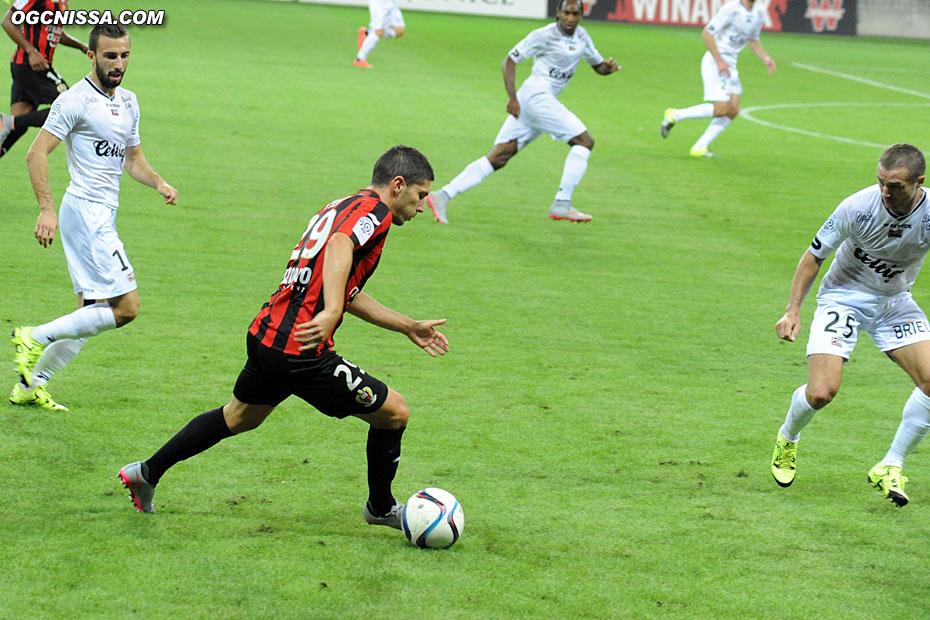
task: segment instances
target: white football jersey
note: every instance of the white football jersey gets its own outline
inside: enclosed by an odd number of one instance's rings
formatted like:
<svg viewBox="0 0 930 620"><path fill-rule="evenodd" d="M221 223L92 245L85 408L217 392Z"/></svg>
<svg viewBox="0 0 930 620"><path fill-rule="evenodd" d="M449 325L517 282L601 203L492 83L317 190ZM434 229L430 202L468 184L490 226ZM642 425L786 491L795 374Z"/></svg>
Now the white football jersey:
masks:
<svg viewBox="0 0 930 620"><path fill-rule="evenodd" d="M751 10L746 9L741 0L729 0L720 9L705 28L714 38L720 55L729 65L736 66L738 55L749 40L755 41L759 39L764 21L764 15L761 8L756 6Z"/></svg>
<svg viewBox="0 0 930 620"><path fill-rule="evenodd" d="M57 97L43 128L66 143L68 164L71 180L67 190L71 194L92 201L106 204L114 208L118 207L119 184L125 161L125 148L140 145L139 126L140 112L135 94L121 87L117 87L113 97L109 97L92 82L88 76Z"/></svg>
<svg viewBox="0 0 930 620"><path fill-rule="evenodd" d="M815 257L825 259L839 246L835 259L821 282L819 295L835 290L862 292L879 295L892 295L909 290L915 281L930 246L930 201L924 188L918 190L921 194L917 207L908 216L896 217L887 210L882 201L880 187L876 184L852 195L843 200L816 235L809 249Z"/></svg>
<svg viewBox="0 0 930 620"><path fill-rule="evenodd" d="M558 28L557 22L545 26L534 30L516 45L509 53L510 58L518 64L529 58L535 58L531 74L520 87L521 91L540 90L550 91L556 98L569 82L582 57L592 66L598 65L604 61L585 29L578 25L570 38Z"/></svg>

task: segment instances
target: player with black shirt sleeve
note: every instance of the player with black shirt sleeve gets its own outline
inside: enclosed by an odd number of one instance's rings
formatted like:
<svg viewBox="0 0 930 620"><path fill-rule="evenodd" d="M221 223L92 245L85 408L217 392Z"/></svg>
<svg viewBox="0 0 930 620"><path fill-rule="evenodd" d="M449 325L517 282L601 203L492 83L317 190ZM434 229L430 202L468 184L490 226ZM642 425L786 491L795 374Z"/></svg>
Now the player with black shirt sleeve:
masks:
<svg viewBox="0 0 930 620"><path fill-rule="evenodd" d="M148 460L127 465L118 474L140 512L154 512L152 501L155 488L165 471L178 462L206 450L224 438L258 427L277 405L293 393L327 415L339 418L356 416L370 424L367 447L369 496L362 513L367 523L401 528L402 505L396 501L390 488L399 463L401 439L410 416L403 396L333 351L333 336L346 311L372 324L402 333L432 356L448 352L448 339L434 328L446 320L415 320L385 307L361 290L377 266L390 225L402 225L423 211L423 204L434 176L427 158L415 148L399 145L385 152L375 164L371 184L351 196L331 202L312 218L291 255L279 287L252 322L247 335L248 360L241 371L228 404L195 417Z"/></svg>

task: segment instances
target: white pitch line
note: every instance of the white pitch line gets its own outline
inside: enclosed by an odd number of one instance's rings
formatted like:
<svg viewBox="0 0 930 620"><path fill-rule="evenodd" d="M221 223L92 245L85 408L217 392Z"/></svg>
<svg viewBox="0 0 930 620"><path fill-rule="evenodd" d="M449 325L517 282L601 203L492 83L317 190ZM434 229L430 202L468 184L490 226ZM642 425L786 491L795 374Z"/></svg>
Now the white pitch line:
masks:
<svg viewBox="0 0 930 620"><path fill-rule="evenodd" d="M757 111L773 109L823 107L930 107L930 103L925 104L919 103L862 103L835 102L831 103L794 103L757 106L741 110L740 117L761 125L803 135L846 143L878 148L884 148L888 145L853 139L841 136L837 136L810 131L773 123L756 118L753 113Z"/></svg>
<svg viewBox="0 0 930 620"><path fill-rule="evenodd" d="M792 63L792 66L803 69L855 81L887 90L903 93L927 99L930 99L930 94L889 85L853 75L824 69L813 66L800 63Z"/></svg>

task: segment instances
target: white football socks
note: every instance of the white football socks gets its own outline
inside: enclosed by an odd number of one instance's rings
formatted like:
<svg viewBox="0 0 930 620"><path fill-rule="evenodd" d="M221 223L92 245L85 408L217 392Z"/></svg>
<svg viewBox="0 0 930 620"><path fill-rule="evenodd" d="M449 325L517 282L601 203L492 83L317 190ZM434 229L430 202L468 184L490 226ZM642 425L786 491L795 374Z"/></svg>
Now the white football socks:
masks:
<svg viewBox="0 0 930 620"><path fill-rule="evenodd" d="M889 450L880 463L885 466L903 467L904 458L917 447L930 431L930 398L919 388L915 388L904 407L901 422L896 432Z"/></svg>
<svg viewBox="0 0 930 620"><path fill-rule="evenodd" d="M579 145L575 145L571 147L564 164L563 173L560 183L559 189L555 197L556 200L570 201L575 188L580 182L586 171L591 150L586 147Z"/></svg>
<svg viewBox="0 0 930 620"><path fill-rule="evenodd" d="M361 47L358 52L357 57L358 60L366 60L367 56L375 47L379 40L379 36L373 30L369 29L366 37Z"/></svg>
<svg viewBox="0 0 930 620"><path fill-rule="evenodd" d="M478 159L471 163L455 178L442 188L442 191L451 199L457 195L479 184L495 170L486 156Z"/></svg>
<svg viewBox="0 0 930 620"><path fill-rule="evenodd" d="M693 150L702 150L708 148L713 141L730 125L732 121L728 116L714 117L704 133L693 146Z"/></svg>
<svg viewBox="0 0 930 620"><path fill-rule="evenodd" d="M60 340L85 338L116 327L116 320L112 309L107 302L100 302L87 306L85 306L69 314L58 318L48 323L32 328L31 337L40 344L47 345L51 342Z"/></svg>
<svg viewBox="0 0 930 620"><path fill-rule="evenodd" d="M78 353L86 342L88 338L68 339L58 340L49 344L42 353L33 371L33 383L26 388L30 388L47 383L51 376L71 361Z"/></svg>
<svg viewBox="0 0 930 620"><path fill-rule="evenodd" d="M793 442L799 441L801 431L811 420L817 410L810 406L806 398L806 383L795 390L792 396L791 404L784 423L780 430L782 437L788 441Z"/></svg>
<svg viewBox="0 0 930 620"><path fill-rule="evenodd" d="M713 103L703 103L682 109L675 109L672 114L672 115L676 122L687 119L696 118L709 118L713 117L714 107Z"/></svg>

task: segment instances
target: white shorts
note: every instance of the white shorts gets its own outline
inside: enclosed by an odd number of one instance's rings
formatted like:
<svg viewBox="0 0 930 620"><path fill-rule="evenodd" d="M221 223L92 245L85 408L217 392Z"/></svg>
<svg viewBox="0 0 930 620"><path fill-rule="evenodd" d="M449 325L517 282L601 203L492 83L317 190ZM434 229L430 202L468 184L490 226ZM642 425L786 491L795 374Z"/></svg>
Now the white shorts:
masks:
<svg viewBox="0 0 930 620"><path fill-rule="evenodd" d="M818 306L811 324L810 336L807 347L807 354L832 354L848 359L857 341L860 329L865 330L879 349L885 353L912 344L930 339L930 325L925 314L913 299L909 291L889 297L880 297L853 292L831 291L828 295L818 296Z"/></svg>
<svg viewBox="0 0 930 620"><path fill-rule="evenodd" d="M133 270L115 228L116 210L104 204L83 199L66 192L59 208L60 235L75 293L82 294L85 300L104 300L120 296L137 288Z"/></svg>
<svg viewBox="0 0 930 620"><path fill-rule="evenodd" d="M369 30L382 30L389 27L399 26L404 28L405 24L401 12L393 0L369 0L370 21L369 26Z"/></svg>
<svg viewBox="0 0 930 620"><path fill-rule="evenodd" d="M509 114L495 139L495 144L502 144L517 140L519 150L544 132L549 133L552 139L566 142L587 131L585 125L552 94L544 91L536 91L523 96L518 91L518 99L521 109L519 119Z"/></svg>
<svg viewBox="0 0 930 620"><path fill-rule="evenodd" d="M737 69L734 65L729 65L729 77L722 76L712 55L708 51L702 59L701 68L704 90L704 101L730 101L730 95L741 95L742 88Z"/></svg>

